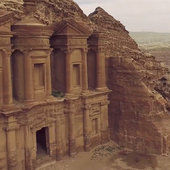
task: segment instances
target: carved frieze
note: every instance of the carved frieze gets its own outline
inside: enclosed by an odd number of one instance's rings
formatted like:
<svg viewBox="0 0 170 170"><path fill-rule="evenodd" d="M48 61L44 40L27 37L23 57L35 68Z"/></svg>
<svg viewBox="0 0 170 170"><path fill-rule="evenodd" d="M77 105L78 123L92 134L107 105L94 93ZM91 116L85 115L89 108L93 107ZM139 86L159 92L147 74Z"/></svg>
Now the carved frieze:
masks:
<svg viewBox="0 0 170 170"><path fill-rule="evenodd" d="M100 114L100 106L97 102L96 104L92 104L91 106L90 113L90 117L92 117Z"/></svg>
<svg viewBox="0 0 170 170"><path fill-rule="evenodd" d="M24 115L24 113L19 114L19 116L17 116L18 123L22 125L28 125L32 128L36 127L41 126L44 124L50 124L52 122L56 121L57 116L64 113L64 105L61 103L57 103L55 104L43 105L37 106L27 111L26 110Z"/></svg>
<svg viewBox="0 0 170 170"><path fill-rule="evenodd" d="M26 38L20 37L22 38L18 38L14 39L14 45L15 43L14 47L17 48L23 48L28 49L26 48L39 49L49 48L49 40L44 38L45 39L41 38Z"/></svg>
<svg viewBox="0 0 170 170"><path fill-rule="evenodd" d="M80 37L80 39L74 38L68 40L68 45L71 46L77 46L75 45L86 46L87 45L87 41L85 39L81 39Z"/></svg>

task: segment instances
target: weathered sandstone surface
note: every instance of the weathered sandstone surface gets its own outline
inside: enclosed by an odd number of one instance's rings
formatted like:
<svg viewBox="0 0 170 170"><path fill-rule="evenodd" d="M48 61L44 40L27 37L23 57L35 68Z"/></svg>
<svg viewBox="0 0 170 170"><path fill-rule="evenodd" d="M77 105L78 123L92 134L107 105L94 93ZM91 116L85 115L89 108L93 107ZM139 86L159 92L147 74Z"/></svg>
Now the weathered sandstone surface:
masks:
<svg viewBox="0 0 170 170"><path fill-rule="evenodd" d="M168 116L166 109L168 99L169 89L166 81L164 85L164 90L166 87L166 92L162 89L161 80L159 81L168 71L159 64L153 56L147 56L139 50L137 45L122 25L108 14L102 8L97 8L96 11L89 15L89 18L98 25L98 29L106 32L106 43L108 62L107 69L108 67L108 85L112 92L110 96L110 103L109 118L112 137L119 142L122 146L130 147L139 151L153 152L162 153L163 137L166 133L163 129L163 123L159 124Z"/></svg>
<svg viewBox="0 0 170 170"><path fill-rule="evenodd" d="M134 40L129 36L128 32L122 24L111 16L101 8L97 8L88 18L78 6L78 5L71 0L37 0L36 12L33 15L39 20L47 24L53 24L67 18L72 18L91 28L91 30L98 30L104 32L106 42L107 78L107 82L108 86L112 91L110 95L109 118L111 138L123 146L142 152L164 154L168 153L170 148L170 121L167 108L168 108L169 94L168 80L165 78L168 71L158 62L157 62L153 56L147 56L142 52L140 50ZM15 17L13 22L20 19L24 14L22 10L22 2L18 1L0 1L0 8L5 8L14 12Z"/></svg>

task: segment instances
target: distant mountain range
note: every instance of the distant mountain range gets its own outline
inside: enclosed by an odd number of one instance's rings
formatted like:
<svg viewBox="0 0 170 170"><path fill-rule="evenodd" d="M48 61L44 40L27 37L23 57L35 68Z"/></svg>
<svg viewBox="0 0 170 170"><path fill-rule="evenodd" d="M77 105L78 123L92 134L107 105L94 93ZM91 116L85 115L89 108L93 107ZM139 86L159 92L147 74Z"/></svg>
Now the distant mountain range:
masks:
<svg viewBox="0 0 170 170"><path fill-rule="evenodd" d="M163 33L145 32L131 32L130 35L138 44L142 51L149 53L153 55L158 59L156 60L162 61L170 70L170 33Z"/></svg>

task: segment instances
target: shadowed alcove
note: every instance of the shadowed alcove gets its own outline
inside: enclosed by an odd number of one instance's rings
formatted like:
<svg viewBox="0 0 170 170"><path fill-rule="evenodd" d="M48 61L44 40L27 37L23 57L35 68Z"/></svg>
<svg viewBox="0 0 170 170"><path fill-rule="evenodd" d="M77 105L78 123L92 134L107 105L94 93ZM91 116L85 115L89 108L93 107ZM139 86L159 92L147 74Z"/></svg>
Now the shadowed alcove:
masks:
<svg viewBox="0 0 170 170"><path fill-rule="evenodd" d="M66 81L65 77L66 77L65 58L65 53L63 51L59 50L54 50L51 55L51 72L52 76L51 74L52 82L52 90L54 95L58 93L59 94L64 94L66 91Z"/></svg>
<svg viewBox="0 0 170 170"><path fill-rule="evenodd" d="M13 92L13 97L15 100L20 101L24 100L24 54L18 50L17 50L15 51L14 51L11 57L12 73Z"/></svg>
<svg viewBox="0 0 170 170"><path fill-rule="evenodd" d="M96 75L97 77L96 68L96 54L93 50L89 50L87 55L87 59L88 75L88 86L89 90L94 90L96 87Z"/></svg>

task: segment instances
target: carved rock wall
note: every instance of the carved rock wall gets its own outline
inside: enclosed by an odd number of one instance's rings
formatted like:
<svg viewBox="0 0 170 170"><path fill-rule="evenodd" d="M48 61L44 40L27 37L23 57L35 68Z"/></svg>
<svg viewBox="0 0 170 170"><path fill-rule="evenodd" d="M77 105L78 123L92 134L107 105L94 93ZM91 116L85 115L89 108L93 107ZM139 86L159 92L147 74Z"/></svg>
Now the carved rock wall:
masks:
<svg viewBox="0 0 170 170"><path fill-rule="evenodd" d="M106 44L107 54L107 71L108 75L107 79L108 87L113 91L110 95L109 118L109 122L111 131L111 135L112 139L116 141L121 145L128 147L141 152L154 153L163 153L163 147L164 147L162 143L163 137L168 132L160 128L160 120L165 120L167 116L167 112L166 107L167 103L167 99L165 98L159 93L154 89L159 78L163 77L167 72L166 68L164 68L152 56L149 57L140 51L137 45L122 25L111 16L102 9L101 8L97 8L94 13L90 14L89 17L92 21L98 25L98 29L105 32L105 35L107 40Z"/></svg>
<svg viewBox="0 0 170 170"><path fill-rule="evenodd" d="M106 142L109 140L108 124L106 120L108 120L107 116L108 112L108 101L107 96L108 92L102 93L104 92L92 92L84 95L83 97L77 96L59 99L52 99L47 102L45 101L41 101L22 106L21 104L18 108L11 111L9 113L5 112L0 115L0 130L1 134L0 151L0 169L24 169L26 168L30 170L34 169L37 165L37 151L36 132L44 127L48 128L48 134L46 134L46 146L48 151L48 155L53 159L61 159L65 155L72 155L87 148L86 145L88 145L89 149L101 143ZM97 120L95 126L93 126L93 120ZM12 116L7 116L6 114L10 114ZM88 127L89 131L85 131ZM88 144L87 142L87 138L88 136Z"/></svg>
<svg viewBox="0 0 170 170"><path fill-rule="evenodd" d="M112 91L110 98L109 118L112 138L121 144L124 143L129 147L133 148L134 147L143 152L147 151L157 153L161 153L166 152L164 147L168 142L164 139L169 133L169 129L165 126L161 126L166 125L165 120L167 117L167 112L166 107L167 103L167 99L162 96L162 93L157 92L155 89L158 79L161 79L168 71L159 64L151 55L150 57L147 56L139 50L137 44L131 38L123 25L108 14L101 8L97 8L93 13L89 15L89 18L83 14L82 10L72 1L62 1L54 0L50 1L46 0L47 1L38 1L37 10L33 15L43 22L48 24L62 20L64 18L72 18L79 22L83 22L88 25L93 30L97 30L104 31L107 40L105 45L107 53L106 52L107 60L107 82L109 87ZM18 8L15 19L19 20L23 11ZM8 8L3 0L3 8ZM149 141L150 145L146 145ZM12 8L8 9L13 10ZM66 117L65 121L67 121ZM128 139L130 139L128 143Z"/></svg>
<svg viewBox="0 0 170 170"><path fill-rule="evenodd" d="M5 121L4 117L0 115L0 132L1 136L0 149L0 169L4 169L7 168L7 157L6 152L7 154L6 145L6 135L4 129L5 125Z"/></svg>

